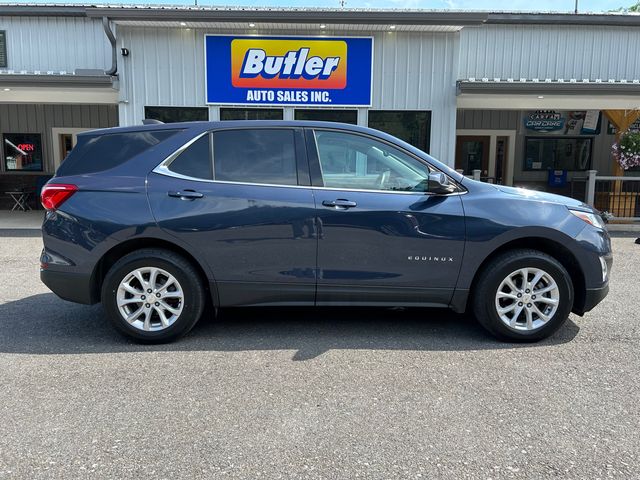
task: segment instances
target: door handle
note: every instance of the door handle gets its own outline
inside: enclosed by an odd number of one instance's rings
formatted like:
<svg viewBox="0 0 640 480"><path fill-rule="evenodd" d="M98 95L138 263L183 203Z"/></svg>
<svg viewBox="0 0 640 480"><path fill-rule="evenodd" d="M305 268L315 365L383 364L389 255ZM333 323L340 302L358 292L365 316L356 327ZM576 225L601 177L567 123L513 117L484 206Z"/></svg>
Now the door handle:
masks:
<svg viewBox="0 0 640 480"><path fill-rule="evenodd" d="M187 189L182 191L169 191L167 196L179 198L185 200L192 200L204 197L202 193Z"/></svg>
<svg viewBox="0 0 640 480"><path fill-rule="evenodd" d="M345 209L352 208L357 206L356 202L343 199L339 199L331 201L329 200L324 200L321 205L336 209Z"/></svg>

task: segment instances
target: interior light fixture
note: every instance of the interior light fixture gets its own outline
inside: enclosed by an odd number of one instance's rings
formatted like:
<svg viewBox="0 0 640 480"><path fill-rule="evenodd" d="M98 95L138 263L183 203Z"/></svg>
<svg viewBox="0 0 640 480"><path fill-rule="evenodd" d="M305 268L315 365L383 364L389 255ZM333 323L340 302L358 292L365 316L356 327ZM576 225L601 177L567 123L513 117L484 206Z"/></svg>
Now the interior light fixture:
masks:
<svg viewBox="0 0 640 480"><path fill-rule="evenodd" d="M326 27L326 25L325 24L321 24L320 27L321 29L325 29Z"/></svg>
<svg viewBox="0 0 640 480"><path fill-rule="evenodd" d="M255 28L255 23L249 23L249 27L253 28L254 26Z"/></svg>
<svg viewBox="0 0 640 480"><path fill-rule="evenodd" d="M182 26L186 26L186 23L184 22L180 22L181 27Z"/></svg>

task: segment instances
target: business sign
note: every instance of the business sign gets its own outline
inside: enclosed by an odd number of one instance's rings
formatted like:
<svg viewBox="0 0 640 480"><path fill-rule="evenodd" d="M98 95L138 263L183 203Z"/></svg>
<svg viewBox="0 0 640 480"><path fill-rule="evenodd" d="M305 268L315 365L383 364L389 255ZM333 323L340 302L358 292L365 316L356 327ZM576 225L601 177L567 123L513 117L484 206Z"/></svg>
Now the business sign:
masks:
<svg viewBox="0 0 640 480"><path fill-rule="evenodd" d="M546 110L544 111L532 111L526 112L524 119L524 125L526 129L540 133L560 135L589 135L598 134L600 130L600 111L596 110L580 111L560 111Z"/></svg>
<svg viewBox="0 0 640 480"><path fill-rule="evenodd" d="M564 129L565 121L562 115L563 114L553 111L536 111L528 113L525 118L525 128L539 132L547 132Z"/></svg>
<svg viewBox="0 0 640 480"><path fill-rule="evenodd" d="M206 103L211 104L274 105L342 106L371 106L371 96L373 39L349 37L344 38L324 37L269 37L205 35Z"/></svg>

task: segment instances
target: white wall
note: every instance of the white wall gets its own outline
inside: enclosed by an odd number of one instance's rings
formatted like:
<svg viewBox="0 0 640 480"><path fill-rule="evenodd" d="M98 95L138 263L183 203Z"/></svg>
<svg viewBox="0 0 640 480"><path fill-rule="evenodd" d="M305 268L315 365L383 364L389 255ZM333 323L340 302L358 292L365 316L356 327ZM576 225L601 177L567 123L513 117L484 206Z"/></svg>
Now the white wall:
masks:
<svg viewBox="0 0 640 480"><path fill-rule="evenodd" d="M374 33L373 109L411 109L432 111L431 140L431 154L451 164L454 162L456 100L455 95L456 66L458 59L459 33L412 34L398 33ZM225 33L242 34L247 32L212 32L202 29L120 27L118 31L118 46L130 49L130 57L119 57L120 86L121 90L120 121L122 125L139 124L144 117L144 105L189 106L205 106L204 75L204 33ZM212 106L210 118L215 118L215 112ZM305 35L305 32L286 32L292 34ZM331 32L336 37L347 33ZM292 117L287 110L284 118ZM260 32L266 34L275 32Z"/></svg>
<svg viewBox="0 0 640 480"><path fill-rule="evenodd" d="M461 49L458 79L476 78L553 79L629 80L640 79L640 28L629 27L550 25L486 25L478 27L465 27L461 33Z"/></svg>
<svg viewBox="0 0 640 480"><path fill-rule="evenodd" d="M49 71L73 73L75 69L97 69L106 70L111 67L111 46L103 30L101 20L75 17L41 17L13 16L11 17L0 17L0 30L6 30L8 66L1 70L13 70L18 73L23 70L29 72L40 71L44 74Z"/></svg>

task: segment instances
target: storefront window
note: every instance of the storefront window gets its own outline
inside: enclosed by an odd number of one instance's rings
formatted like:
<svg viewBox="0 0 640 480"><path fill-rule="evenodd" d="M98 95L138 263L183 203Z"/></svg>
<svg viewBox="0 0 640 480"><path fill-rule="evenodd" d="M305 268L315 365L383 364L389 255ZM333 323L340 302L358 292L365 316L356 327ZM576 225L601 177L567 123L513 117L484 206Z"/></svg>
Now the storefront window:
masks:
<svg viewBox="0 0 640 480"><path fill-rule="evenodd" d="M164 123L170 123L196 121L208 121L208 107L176 107L154 106L145 106L145 119L151 119L158 120Z"/></svg>
<svg viewBox="0 0 640 480"><path fill-rule="evenodd" d="M526 140L524 170L546 170L551 169L555 170L584 171L590 169L591 164L592 138L551 138L547 137L543 138L527 137Z"/></svg>
<svg viewBox="0 0 640 480"><path fill-rule="evenodd" d="M357 124L357 110L340 110L318 109L295 109L295 120L320 121L336 122L352 124Z"/></svg>
<svg viewBox="0 0 640 480"><path fill-rule="evenodd" d="M430 111L394 111L370 110L368 116L368 127L377 129L401 139L414 146L426 152L429 152L430 134Z"/></svg>
<svg viewBox="0 0 640 480"><path fill-rule="evenodd" d="M4 146L4 159L6 171L43 171L42 150L41 135L32 133L19 133L15 134L4 134L3 142Z"/></svg>
<svg viewBox="0 0 640 480"><path fill-rule="evenodd" d="M283 109L252 108L220 108L220 119L224 121L231 120L283 120Z"/></svg>

